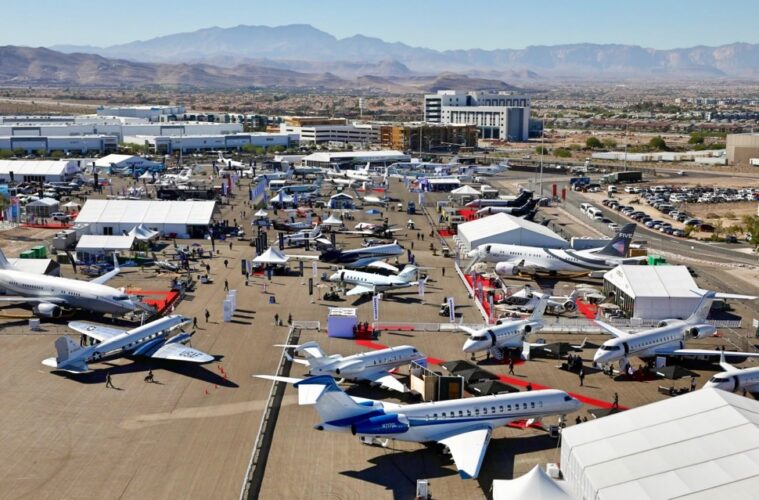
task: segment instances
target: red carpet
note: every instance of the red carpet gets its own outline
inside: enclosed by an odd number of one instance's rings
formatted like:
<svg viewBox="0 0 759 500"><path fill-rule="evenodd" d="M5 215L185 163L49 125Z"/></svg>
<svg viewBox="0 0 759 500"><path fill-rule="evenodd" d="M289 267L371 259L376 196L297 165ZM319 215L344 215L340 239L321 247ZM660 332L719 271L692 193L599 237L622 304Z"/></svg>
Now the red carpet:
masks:
<svg viewBox="0 0 759 500"><path fill-rule="evenodd" d="M30 224L26 223L20 225L20 227L29 228L55 229L67 229L73 226L70 224L55 223L55 224L51 223L47 224Z"/></svg>
<svg viewBox="0 0 759 500"><path fill-rule="evenodd" d="M158 314L162 314L179 298L179 293L174 291L157 291L135 290L126 290L126 293L130 295L137 295L142 296L141 301L144 303L156 308ZM149 296L160 297L164 298L149 298Z"/></svg>
<svg viewBox="0 0 759 500"><path fill-rule="evenodd" d="M597 311L597 305L588 303L580 300L576 300L577 307L579 312L589 319L593 321L596 317Z"/></svg>
<svg viewBox="0 0 759 500"><path fill-rule="evenodd" d="M460 209L457 211L458 215L463 216L466 221L470 221L476 219L477 217L477 210L475 209Z"/></svg>
<svg viewBox="0 0 759 500"><path fill-rule="evenodd" d="M439 229L438 232L440 236L445 238L454 236L455 234L454 232L448 229Z"/></svg>
<svg viewBox="0 0 759 500"><path fill-rule="evenodd" d="M483 296L476 295L475 299L480 303L488 316L490 316L490 309L488 301L485 299L485 295L488 290L492 290L496 288L496 284L487 279L482 278L480 275L476 275L476 282L473 282L471 274L466 274L465 278L477 295L477 284L482 284ZM497 293L493 300L496 301L499 296Z"/></svg>

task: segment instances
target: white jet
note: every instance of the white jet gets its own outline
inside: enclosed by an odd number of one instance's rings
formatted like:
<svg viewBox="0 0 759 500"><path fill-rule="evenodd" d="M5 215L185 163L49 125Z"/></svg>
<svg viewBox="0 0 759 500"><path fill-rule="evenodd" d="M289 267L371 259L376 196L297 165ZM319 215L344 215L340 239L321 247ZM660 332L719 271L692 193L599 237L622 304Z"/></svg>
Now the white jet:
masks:
<svg viewBox="0 0 759 500"><path fill-rule="evenodd" d="M529 286L526 286L505 299L508 309L516 310L522 312L532 312L540 301L539 296L532 291ZM579 292L575 289L567 296L550 296L548 302L546 312L559 315L565 312L574 312L577 308L576 300Z"/></svg>
<svg viewBox="0 0 759 500"><path fill-rule="evenodd" d="M407 345L366 352L344 357L338 354L327 355L322 350L317 342L313 341L298 345L284 345L276 347L294 348L294 352L303 355L305 359L295 358L288 355L289 360L307 366L309 370L309 376L328 375L333 377L356 381L367 381L374 384L378 384L388 389L404 393L408 391L407 387L391 375L390 371L401 366L405 366L412 362L426 357L415 348Z"/></svg>
<svg viewBox="0 0 759 500"><path fill-rule="evenodd" d="M331 240L330 240L323 236L322 230L320 225L317 225L309 231L305 231L305 230L294 233L283 235L283 244L286 246L304 246L306 242L313 243L320 243L324 245L331 245Z"/></svg>
<svg viewBox="0 0 759 500"><path fill-rule="evenodd" d="M329 281L346 285L355 285L345 294L348 296L371 294L418 285L418 281L413 281L418 271L417 267L409 264L405 266L401 272L396 275L387 276L379 274L348 270L344 269L338 271L329 277Z"/></svg>
<svg viewBox="0 0 759 500"><path fill-rule="evenodd" d="M496 325L476 330L461 326L463 330L470 334L470 338L464 343L463 352L473 353L489 350L494 354L497 359L501 358L503 349L510 349L525 348L525 338L531 333L536 332L543 328L542 318L549 300L548 295L535 293L540 299L531 316L525 319L505 321L499 320Z"/></svg>
<svg viewBox="0 0 759 500"><path fill-rule="evenodd" d="M185 345L193 335L184 332L168 337L171 331L193 320L179 315L167 316L130 330L126 330L85 322L70 322L68 327L99 342L95 345L87 347L79 346L67 336L61 336L55 342L58 357L48 358L42 361L43 365L59 370L77 374L90 371L88 363L126 356L137 356L202 364L214 361L214 357Z"/></svg>
<svg viewBox="0 0 759 500"><path fill-rule="evenodd" d="M565 392L553 389L484 396L408 405L403 405L349 396L339 388L332 377L320 376L302 380L295 378L271 376L257 376L265 379L291 383L298 389L299 405L314 405L321 421L314 429L350 433L361 438L383 438L420 443L436 442L442 444L451 455L461 477L466 479L477 478L494 429L518 420L532 422L551 415L565 415L579 410L582 404Z"/></svg>
<svg viewBox="0 0 759 500"><path fill-rule="evenodd" d="M711 291L699 291L702 295L702 299L694 312L686 320L671 319L661 321L656 328L636 333L628 333L596 319L596 324L614 337L601 345L594 355L594 363L601 365L609 365L618 361L621 367L628 366L630 356L645 359L660 356L672 357L705 358L720 356L721 351L685 348L685 341L689 339L700 339L713 336L717 329L706 321L712 303L716 297L751 300L757 297L750 296L718 293ZM734 352L726 354L742 357L759 357L759 353L748 353Z"/></svg>
<svg viewBox="0 0 759 500"><path fill-rule="evenodd" d="M49 318L60 317L65 309L79 309L102 314L123 315L131 312L142 311L153 312L152 308L132 298L121 289L116 289L104 284L118 274L120 270L115 253L113 270L88 282L72 279L37 274L20 271L8 262L1 250L0 252L0 288L13 295L0 295L0 302L19 303L34 303L34 313L40 317Z"/></svg>
<svg viewBox="0 0 759 500"><path fill-rule="evenodd" d="M481 245L468 253L470 258L476 258L480 261L497 263L494 270L500 275L517 275L521 273L533 274L538 272L555 274L568 273L585 273L602 270L608 270L625 263L635 263L644 258L626 258L636 225L633 222L624 226L607 245L603 247L585 250L555 249L505 244L489 244Z"/></svg>
<svg viewBox="0 0 759 500"><path fill-rule="evenodd" d="M703 388L712 388L730 392L734 392L745 391L754 393L759 391L759 367L741 368L736 367L728 363L725 358L728 353L722 352L720 355L720 365L725 372L716 374L707 381Z"/></svg>
<svg viewBox="0 0 759 500"><path fill-rule="evenodd" d="M242 162L230 159L225 158L220 150L218 154L218 159L222 166L228 168L236 169L240 169L247 168Z"/></svg>

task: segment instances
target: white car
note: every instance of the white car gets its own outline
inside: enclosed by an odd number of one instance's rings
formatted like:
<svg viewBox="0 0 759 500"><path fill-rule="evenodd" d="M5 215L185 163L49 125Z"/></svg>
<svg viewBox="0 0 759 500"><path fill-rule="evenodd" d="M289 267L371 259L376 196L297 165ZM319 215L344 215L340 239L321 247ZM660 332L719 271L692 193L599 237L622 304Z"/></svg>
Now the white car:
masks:
<svg viewBox="0 0 759 500"><path fill-rule="evenodd" d="M618 231L620 227L620 225L616 223L610 223L609 225L608 223L608 228L613 231Z"/></svg>

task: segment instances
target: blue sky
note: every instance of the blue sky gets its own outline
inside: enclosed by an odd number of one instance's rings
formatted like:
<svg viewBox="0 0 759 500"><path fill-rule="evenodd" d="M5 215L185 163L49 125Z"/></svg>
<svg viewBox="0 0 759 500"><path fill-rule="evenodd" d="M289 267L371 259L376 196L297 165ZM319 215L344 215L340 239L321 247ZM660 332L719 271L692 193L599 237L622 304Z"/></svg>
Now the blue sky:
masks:
<svg viewBox="0 0 759 500"><path fill-rule="evenodd" d="M633 44L657 48L668 48L698 45L717 45L735 42L758 43L759 0L520 0L458 0L268 0L98 0L33 0L34 9L26 2L8 2L3 6L0 44L43 46L59 44L84 44L104 46L213 26L310 24L339 38L360 34L437 49L470 48L520 48L530 45L549 45L580 42Z"/></svg>

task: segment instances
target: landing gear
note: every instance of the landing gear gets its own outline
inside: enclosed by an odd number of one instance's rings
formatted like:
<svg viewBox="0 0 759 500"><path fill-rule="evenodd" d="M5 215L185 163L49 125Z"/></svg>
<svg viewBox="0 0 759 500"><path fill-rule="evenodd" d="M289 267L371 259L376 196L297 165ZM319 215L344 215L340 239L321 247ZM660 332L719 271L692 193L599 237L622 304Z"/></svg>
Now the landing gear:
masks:
<svg viewBox="0 0 759 500"><path fill-rule="evenodd" d="M491 356L498 361L502 361L505 359L505 355L504 350L498 347L491 347L489 351Z"/></svg>

